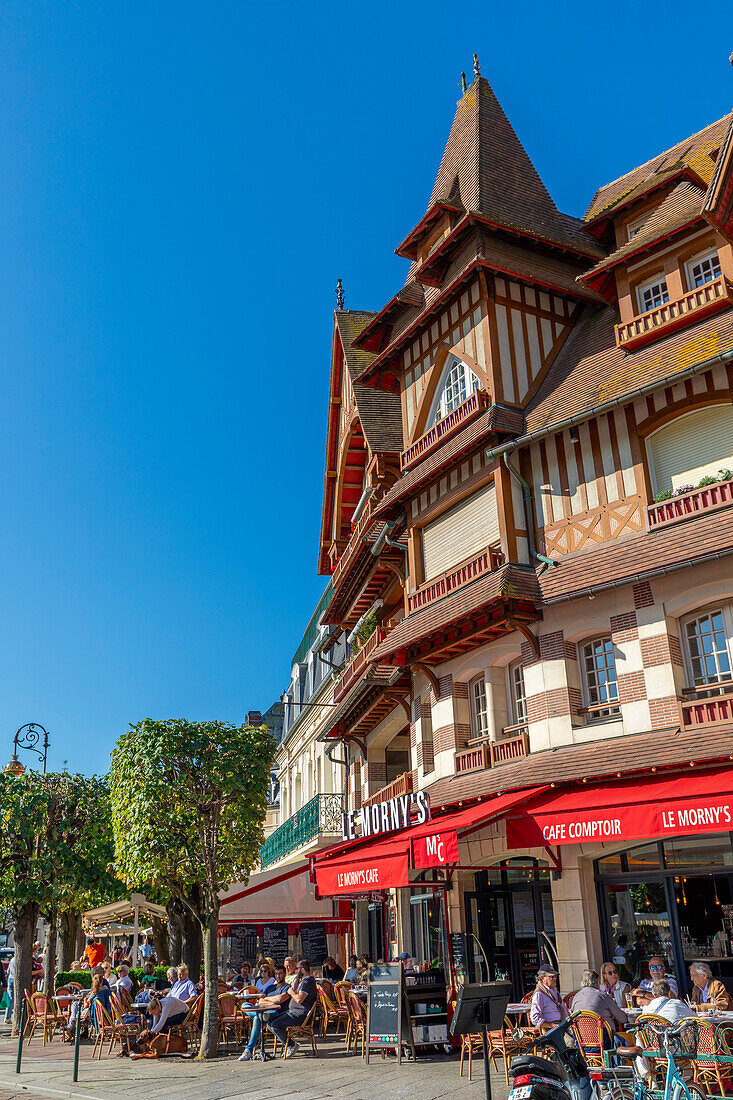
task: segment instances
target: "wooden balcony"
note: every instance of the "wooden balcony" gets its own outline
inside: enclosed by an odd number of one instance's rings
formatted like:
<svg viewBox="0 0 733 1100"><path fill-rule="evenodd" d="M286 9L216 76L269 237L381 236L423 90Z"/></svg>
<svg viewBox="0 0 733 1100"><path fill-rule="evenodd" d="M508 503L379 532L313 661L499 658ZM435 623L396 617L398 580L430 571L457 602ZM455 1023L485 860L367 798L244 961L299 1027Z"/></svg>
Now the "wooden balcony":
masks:
<svg viewBox="0 0 733 1100"><path fill-rule="evenodd" d="M362 540L367 533L373 522L372 508L370 503L368 503L353 528L350 538L335 567L332 576L332 583L334 590L336 590L351 566L361 546Z"/></svg>
<svg viewBox="0 0 733 1100"><path fill-rule="evenodd" d="M460 405L436 423L401 454L401 467L403 471L414 465L462 427L479 415L491 402L488 394L481 390L476 390Z"/></svg>
<svg viewBox="0 0 733 1100"><path fill-rule="evenodd" d="M525 757L529 752L529 739L526 723L516 726L508 727L502 732L509 735L495 741L489 741L484 738L478 739L465 750L455 753L455 771L456 775L490 768Z"/></svg>
<svg viewBox="0 0 733 1100"><path fill-rule="evenodd" d="M721 276L673 300L663 304L626 322L616 325L615 329L617 346L627 350L632 350L681 328L690 321L696 322L733 304L733 289L725 276Z"/></svg>
<svg viewBox="0 0 733 1100"><path fill-rule="evenodd" d="M413 790L413 779L412 772L404 772L389 784L388 784L363 801L362 806L370 806L394 798L410 794Z"/></svg>
<svg viewBox="0 0 733 1100"><path fill-rule="evenodd" d="M501 567L504 560L500 550L488 546L476 554L422 585L414 593L408 594L408 615L443 598L453 592L469 584L480 577Z"/></svg>
<svg viewBox="0 0 733 1100"><path fill-rule="evenodd" d="M338 703L344 698L352 687L362 676L371 662L372 656L380 643L384 639L385 633L382 629L376 629L345 667L334 690L334 702Z"/></svg>
<svg viewBox="0 0 733 1100"><path fill-rule="evenodd" d="M733 480L728 480L695 489L667 500L651 504L646 509L648 530L652 530L680 522L701 514L715 511L733 505Z"/></svg>
<svg viewBox="0 0 733 1100"><path fill-rule="evenodd" d="M733 721L733 684L725 684L720 686L684 693L696 695L694 699L685 699L682 703L682 718L683 728L714 725Z"/></svg>

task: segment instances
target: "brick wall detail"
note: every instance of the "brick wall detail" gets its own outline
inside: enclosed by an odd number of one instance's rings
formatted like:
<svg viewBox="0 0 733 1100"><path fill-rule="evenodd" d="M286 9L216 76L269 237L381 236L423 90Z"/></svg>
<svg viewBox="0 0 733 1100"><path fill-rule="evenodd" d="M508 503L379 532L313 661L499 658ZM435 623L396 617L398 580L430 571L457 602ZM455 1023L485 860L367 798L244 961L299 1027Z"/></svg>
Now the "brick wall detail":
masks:
<svg viewBox="0 0 733 1100"><path fill-rule="evenodd" d="M642 581L634 585L632 589L635 607L638 609L653 606L654 602L654 598L652 592L651 587L648 581Z"/></svg>
<svg viewBox="0 0 733 1100"><path fill-rule="evenodd" d="M642 638L640 643L643 665L647 668L668 664L674 664L681 667L683 663L682 653L679 639L674 635L666 633L646 638Z"/></svg>
<svg viewBox="0 0 733 1100"><path fill-rule="evenodd" d="M618 674L619 702L624 704L641 701L646 699L646 685L643 671Z"/></svg>
<svg viewBox="0 0 733 1100"><path fill-rule="evenodd" d="M637 640L639 636L638 629L637 618L634 611L610 617L611 634L614 644L622 644L633 640Z"/></svg>
<svg viewBox="0 0 733 1100"><path fill-rule="evenodd" d="M651 729L663 729L675 727L680 724L680 712L678 700L674 695L669 697L650 699L649 704Z"/></svg>

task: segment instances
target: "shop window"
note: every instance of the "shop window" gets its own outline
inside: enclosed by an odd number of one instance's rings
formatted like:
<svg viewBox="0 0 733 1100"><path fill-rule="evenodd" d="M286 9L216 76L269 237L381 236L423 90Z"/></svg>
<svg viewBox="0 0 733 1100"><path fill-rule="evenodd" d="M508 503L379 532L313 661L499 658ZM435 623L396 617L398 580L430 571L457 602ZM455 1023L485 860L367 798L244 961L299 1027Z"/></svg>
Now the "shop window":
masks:
<svg viewBox="0 0 733 1100"><path fill-rule="evenodd" d="M620 873L625 870L624 853L615 853L597 861L597 873L601 875L614 874Z"/></svg>
<svg viewBox="0 0 733 1100"><path fill-rule="evenodd" d="M586 722L605 721L617 717L620 712L618 705L619 696L613 643L610 636L593 639L581 646L581 667L586 709Z"/></svg>
<svg viewBox="0 0 733 1100"><path fill-rule="evenodd" d="M690 260L686 265L687 281L690 290L701 286L719 277L721 273L721 269L717 250L713 249Z"/></svg>
<svg viewBox="0 0 733 1100"><path fill-rule="evenodd" d="M444 371L429 421L428 427L442 419L465 401L480 385L479 380L467 365L455 357L450 357Z"/></svg>
<svg viewBox="0 0 733 1100"><path fill-rule="evenodd" d="M527 723L527 718L526 696L522 662L517 662L509 666L509 678L512 724L517 725Z"/></svg>
<svg viewBox="0 0 733 1100"><path fill-rule="evenodd" d="M684 414L654 432L648 440L648 453L655 494L663 492L678 492L697 487L703 477L709 476L716 480L733 468L733 406L729 404L717 404Z"/></svg>
<svg viewBox="0 0 733 1100"><path fill-rule="evenodd" d="M655 308L669 301L669 297L666 279L663 275L656 275L650 280L640 285L637 289L637 294L639 310L643 313Z"/></svg>
<svg viewBox="0 0 733 1100"><path fill-rule="evenodd" d="M437 893L415 890L410 891L410 923L412 955L420 963L425 963L434 967L443 967L445 956L444 940L445 942L442 897Z"/></svg>
<svg viewBox="0 0 733 1100"><path fill-rule="evenodd" d="M471 726L472 738L489 737L489 716L486 679L482 676L472 681L470 689L471 699Z"/></svg>
<svg viewBox="0 0 733 1100"><path fill-rule="evenodd" d="M730 835L725 833L686 837L681 837L665 841L664 846L664 856L667 867L685 867L689 869L733 868L733 850L731 846Z"/></svg>
<svg viewBox="0 0 733 1100"><path fill-rule="evenodd" d="M683 633L686 656L693 686L699 688L725 683L730 683L733 679L728 642L730 635L729 609L718 608L687 620L683 625Z"/></svg>
<svg viewBox="0 0 733 1100"><path fill-rule="evenodd" d="M651 844L628 850L626 854L628 872L633 873L639 872L657 871L660 867L660 855L659 844L655 842Z"/></svg>

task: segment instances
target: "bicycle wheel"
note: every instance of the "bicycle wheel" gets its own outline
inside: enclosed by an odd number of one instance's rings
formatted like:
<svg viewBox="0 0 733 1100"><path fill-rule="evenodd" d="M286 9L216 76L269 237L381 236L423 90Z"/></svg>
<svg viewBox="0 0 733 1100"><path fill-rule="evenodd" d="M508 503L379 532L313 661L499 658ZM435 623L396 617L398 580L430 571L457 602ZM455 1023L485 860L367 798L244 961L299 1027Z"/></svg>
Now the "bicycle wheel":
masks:
<svg viewBox="0 0 733 1100"><path fill-rule="evenodd" d="M679 1083L674 1086L671 1096L671 1100L709 1100L706 1094L698 1084L691 1083Z"/></svg>

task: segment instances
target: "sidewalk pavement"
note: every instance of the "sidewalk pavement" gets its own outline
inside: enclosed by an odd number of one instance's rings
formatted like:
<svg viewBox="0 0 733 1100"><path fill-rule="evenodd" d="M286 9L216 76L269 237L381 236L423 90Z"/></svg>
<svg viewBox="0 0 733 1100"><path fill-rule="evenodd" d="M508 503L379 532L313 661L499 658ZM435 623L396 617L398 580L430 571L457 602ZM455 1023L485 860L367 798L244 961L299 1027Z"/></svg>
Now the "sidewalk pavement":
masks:
<svg viewBox="0 0 733 1100"><path fill-rule="evenodd" d="M253 1100L397 1100L484 1100L483 1060L474 1060L473 1081L469 1083L465 1066L463 1079L459 1077L458 1055L431 1055L398 1065L395 1056L371 1055L368 1067L360 1055L346 1054L342 1035L318 1039L319 1058L315 1058L302 1048L291 1060L238 1062L238 1052L221 1054L216 1060L204 1063L178 1057L132 1061L104 1053L101 1060L91 1060L92 1044L84 1042L80 1049L79 1081L72 1083L73 1044L62 1044L57 1037L44 1047L40 1036L24 1046L21 1075L15 1075L17 1040L10 1040L6 1032L0 1034L0 1100L82 1100L195 1100L224 1100L246 1096ZM503 1071L492 1075L492 1100L507 1100L507 1091Z"/></svg>

